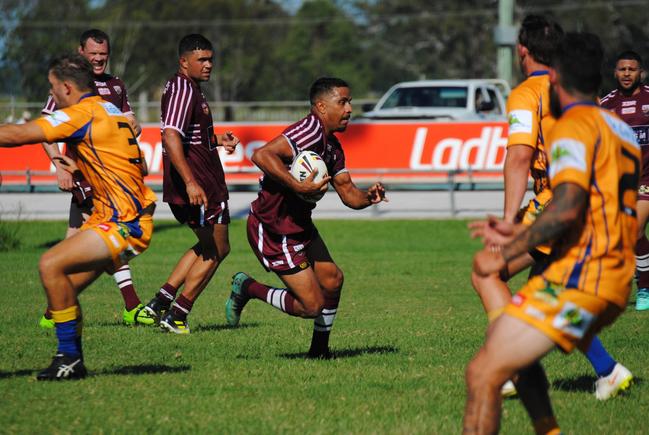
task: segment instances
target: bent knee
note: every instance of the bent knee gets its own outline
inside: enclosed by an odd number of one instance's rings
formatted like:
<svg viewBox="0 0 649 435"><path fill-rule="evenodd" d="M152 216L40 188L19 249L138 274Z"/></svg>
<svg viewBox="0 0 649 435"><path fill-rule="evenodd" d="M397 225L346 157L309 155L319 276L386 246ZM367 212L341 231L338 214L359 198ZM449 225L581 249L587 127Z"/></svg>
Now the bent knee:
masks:
<svg viewBox="0 0 649 435"><path fill-rule="evenodd" d="M342 271L337 267L334 272L325 277L320 279L320 284L323 290L328 293L338 293L342 289L344 282L344 275Z"/></svg>

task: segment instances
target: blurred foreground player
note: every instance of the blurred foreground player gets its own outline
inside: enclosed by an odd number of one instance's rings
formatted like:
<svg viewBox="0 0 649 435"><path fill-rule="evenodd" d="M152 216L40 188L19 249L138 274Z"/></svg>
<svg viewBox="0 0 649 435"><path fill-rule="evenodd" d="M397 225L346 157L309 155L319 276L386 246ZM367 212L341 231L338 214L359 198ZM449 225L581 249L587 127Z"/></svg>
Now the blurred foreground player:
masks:
<svg viewBox="0 0 649 435"><path fill-rule="evenodd" d="M352 112L350 88L346 82L337 78L320 78L313 83L310 90L311 113L288 128L282 134L254 152L251 160L264 172L258 197L252 204L247 223L248 240L252 249L265 269L276 273L287 288L274 288L256 281L241 271L233 276L231 296L226 303L226 318L229 325L238 325L243 307L252 298L257 298L290 315L315 319L309 358L330 358L329 336L336 315L343 283L343 274L334 261L311 219L311 213L316 204L301 199L298 195L316 195L326 190L330 181L345 206L355 209L362 209L386 200L384 187L377 182L367 190L357 189L346 168L343 149L335 134L346 130ZM320 182L314 183L315 171L301 183L292 177L288 169L295 156L306 149L320 155L326 164L329 175Z"/></svg>
<svg viewBox="0 0 649 435"><path fill-rule="evenodd" d="M626 51L619 54L616 61L615 76L617 83L617 88L605 96L600 102L601 106L614 112L630 125L634 131L642 152L642 168L637 207L638 217L638 241L636 247L636 271L638 287L636 302L636 310L640 311L649 310L649 241L646 236L645 230L649 216L649 86L642 84L644 71L641 57L633 51Z"/></svg>
<svg viewBox="0 0 649 435"><path fill-rule="evenodd" d="M538 434L560 434L548 395L548 382L539 361L557 346L565 352L587 348L594 335L603 327L611 324L625 309L630 291L634 268L634 249L637 228L636 205L640 163L640 151L632 130L616 116L596 105L596 97L601 81L602 47L597 35L568 33L559 45L550 74L551 89L550 106L557 121L548 138L549 175L554 197L530 226L494 220L473 224L474 234L485 238L485 248L474 256L474 269L481 277L494 273L541 244L551 242L553 254L546 269L529 280L507 306L503 314L489 326L485 343L466 368L467 400L464 419L464 434L495 434L499 428L502 397L499 391L504 382L517 374L516 388Z"/></svg>
<svg viewBox="0 0 649 435"><path fill-rule="evenodd" d="M79 44L78 53L87 59L91 63L93 70L93 80L92 91L106 101L110 102L123 113L137 136L141 130L129 103L125 84L118 78L106 73L110 54L110 40L106 33L97 29L91 29L82 33ZM92 190L87 181L78 175L72 176L57 157L61 155L57 143L43 143L43 147L53 163L56 171L59 188L72 193L66 237L70 237L79 231L83 223L92 213ZM127 325L141 324L150 325L154 323L154 319L145 311L133 285L131 271L127 263L114 272L113 277L121 292L124 302L124 308L122 314L123 322ZM59 107L50 95L42 111L42 115L50 115ZM44 328L54 328L54 323L48 309L40 320L40 326ZM66 155L73 158L72 149L66 149Z"/></svg>
<svg viewBox="0 0 649 435"><path fill-rule="evenodd" d="M529 226L536 217L552 200L547 161L547 139L556 120L550 111L550 89L549 70L555 51L563 36L563 31L557 23L538 15L527 15L523 21L519 33L517 50L521 69L527 78L511 92L507 102L509 124L507 151L504 168L505 185L504 220L510 223L521 222ZM499 273L484 277L472 273L472 283L480 297L490 322L494 321L502 312L511 299L511 292L505 281L531 265L530 276L541 273L552 256L550 245L538 246L511 262ZM595 397L600 400L605 400L616 395L622 389L628 387L632 375L628 369L614 359L605 349L599 338L595 337L585 353L598 378L595 387ZM529 172L534 182L534 198L522 209L518 211L527 189ZM502 393L506 397L516 393L513 383L509 381L503 385Z"/></svg>
<svg viewBox="0 0 649 435"><path fill-rule="evenodd" d="M198 242L183 254L165 283L145 308L159 323L163 330L179 334L190 334L187 318L196 301L230 251L228 232L229 216L227 186L217 147L223 146L227 153L232 153L240 141L230 132L215 136L211 112L199 84L209 80L213 65L213 48L211 42L200 34L191 34L182 38L179 44L179 70L165 85L161 103L161 130L163 149L164 176L163 183L164 198L179 223L186 225L193 231ZM176 293L184 285L182 293L176 298Z"/></svg>
<svg viewBox="0 0 649 435"><path fill-rule="evenodd" d="M55 325L58 342L58 350L50 366L38 374L37 380L79 379L86 375L81 344L82 318L78 295L104 271L111 273L148 248L153 230L152 218L156 197L143 181L143 163L140 150L128 120L116 106L92 94L93 73L91 64L82 56L75 54L58 57L50 63L48 77L51 87L50 92L60 110L35 121L16 126L0 126L0 146L7 147L46 141L51 142L63 141L73 149L74 160L66 156L57 157L62 165L73 174L80 173L93 189L93 211L78 233L62 241L47 251L40 259L39 270Z"/></svg>

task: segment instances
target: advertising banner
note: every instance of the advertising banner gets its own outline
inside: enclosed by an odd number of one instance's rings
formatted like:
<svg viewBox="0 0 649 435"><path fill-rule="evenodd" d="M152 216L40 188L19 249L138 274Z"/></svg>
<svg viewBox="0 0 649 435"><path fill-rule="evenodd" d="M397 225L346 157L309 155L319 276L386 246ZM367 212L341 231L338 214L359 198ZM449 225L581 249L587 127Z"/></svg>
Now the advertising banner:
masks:
<svg viewBox="0 0 649 435"><path fill-rule="evenodd" d="M349 126L346 132L338 134L346 155L347 166L355 180L380 178L385 181L405 182L426 181L446 181L448 171L460 170L459 177L469 171L474 179L486 178L500 180L507 139L507 124L495 122L450 122L394 121L368 122L356 121ZM243 184L256 183L260 173L250 161L253 151L281 133L289 123L225 123L215 125L215 132L220 133L229 130L239 137L242 145L230 156L220 151L228 182ZM31 183L56 183L53 168L41 146L37 144L19 148L0 149L0 170L3 174L3 183L25 183L25 176L14 172L31 170ZM162 180L162 148L158 124L149 124L144 126L139 142L149 166L148 183L159 184Z"/></svg>

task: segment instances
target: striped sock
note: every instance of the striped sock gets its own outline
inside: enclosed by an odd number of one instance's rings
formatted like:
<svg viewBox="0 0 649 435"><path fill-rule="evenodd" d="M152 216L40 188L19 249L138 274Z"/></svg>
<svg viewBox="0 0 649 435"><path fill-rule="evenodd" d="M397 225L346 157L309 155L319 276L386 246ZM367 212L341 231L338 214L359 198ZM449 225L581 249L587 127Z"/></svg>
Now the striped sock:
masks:
<svg viewBox="0 0 649 435"><path fill-rule="evenodd" d="M310 350L309 351L310 354L319 355L327 353L329 350L329 338L337 312L340 298L340 292L339 292L332 296L325 296L325 301L324 306L320 315L314 319L314 326Z"/></svg>
<svg viewBox="0 0 649 435"><path fill-rule="evenodd" d="M133 285L130 267L128 265L124 265L113 274L113 277L119 288L124 301L126 310L130 311L139 305L141 302L137 294Z"/></svg>
<svg viewBox="0 0 649 435"><path fill-rule="evenodd" d="M182 294L175 300L172 306L172 310L175 317L180 320L186 320L187 316L190 312L193 306L193 302L188 299Z"/></svg>
<svg viewBox="0 0 649 435"><path fill-rule="evenodd" d="M636 256L636 260L637 282L638 288L649 288L649 241L644 234L637 242L635 250Z"/></svg>
<svg viewBox="0 0 649 435"><path fill-rule="evenodd" d="M77 304L73 306L60 311L51 310L52 316L55 323L58 346L57 353L64 354L70 356L82 356L82 347L81 343L82 329L82 318L80 308Z"/></svg>
<svg viewBox="0 0 649 435"><path fill-rule="evenodd" d="M158 299L164 302L170 303L174 300L178 289L169 283L165 283L160 289L156 295Z"/></svg>
<svg viewBox="0 0 649 435"><path fill-rule="evenodd" d="M251 279L246 281L246 291L253 297L261 300L290 315L297 316L294 307L295 298L293 296L287 289L283 288L279 289L270 287Z"/></svg>

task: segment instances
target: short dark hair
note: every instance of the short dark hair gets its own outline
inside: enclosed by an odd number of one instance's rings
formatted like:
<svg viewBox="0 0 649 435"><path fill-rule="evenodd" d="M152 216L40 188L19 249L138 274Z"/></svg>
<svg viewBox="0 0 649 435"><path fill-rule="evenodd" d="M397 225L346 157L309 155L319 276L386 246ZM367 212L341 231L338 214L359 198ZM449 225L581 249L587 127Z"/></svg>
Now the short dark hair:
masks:
<svg viewBox="0 0 649 435"><path fill-rule="evenodd" d="M347 82L342 79L333 77L320 77L311 85L309 93L309 98L311 105L314 105L318 97L324 93L331 93L334 88L338 88L343 87L349 88L350 87Z"/></svg>
<svg viewBox="0 0 649 435"><path fill-rule="evenodd" d="M618 55L616 59L616 63L621 60L633 60L637 61L640 67L642 67L642 59L640 55L636 52L631 50L627 50L622 52Z"/></svg>
<svg viewBox="0 0 649 435"><path fill-rule="evenodd" d="M524 46L538 63L549 66L552 64L553 56L557 46L563 37L563 31L559 24L544 17L539 15L529 15L524 18L519 31L518 40L520 45Z"/></svg>
<svg viewBox="0 0 649 435"><path fill-rule="evenodd" d="M87 59L78 53L61 55L55 58L50 62L48 69L58 80L64 81L68 80L73 82L79 90L83 91L92 89L94 80L93 67Z"/></svg>
<svg viewBox="0 0 649 435"><path fill-rule="evenodd" d="M584 94L591 95L597 94L602 81L602 76L601 72L604 56L602 45L598 36L591 33L582 33L570 32L565 35L556 52L554 66L559 73L561 85L568 91L577 91Z"/></svg>
<svg viewBox="0 0 649 435"><path fill-rule="evenodd" d="M190 52L196 50L208 50L213 51L213 47L211 42L207 38L200 34L190 34L185 36L180 40L178 48L178 53L180 57L185 53Z"/></svg>
<svg viewBox="0 0 649 435"><path fill-rule="evenodd" d="M90 29L83 32L80 37L80 46L85 49L85 45L88 39L91 38L96 42L100 44L105 41L107 43L107 47L110 54L110 40L108 35L104 31L97 29Z"/></svg>

